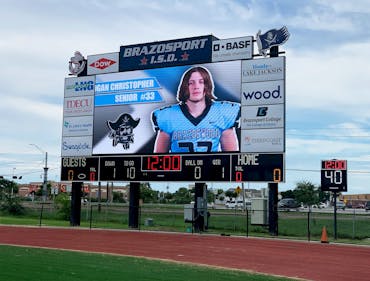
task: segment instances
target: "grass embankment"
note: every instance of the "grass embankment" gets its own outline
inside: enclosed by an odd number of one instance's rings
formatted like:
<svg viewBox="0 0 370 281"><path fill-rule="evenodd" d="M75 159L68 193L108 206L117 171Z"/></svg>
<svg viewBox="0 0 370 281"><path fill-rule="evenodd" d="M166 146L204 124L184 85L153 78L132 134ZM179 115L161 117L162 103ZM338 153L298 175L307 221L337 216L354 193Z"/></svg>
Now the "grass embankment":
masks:
<svg viewBox="0 0 370 281"><path fill-rule="evenodd" d="M281 278L258 274L253 274L240 271L219 269L199 266L185 265L178 263L103 254L97 254L59 250L55 250L9 246L0 245L0 262L1 266L0 275L0 280L7 280L18 281L22 280L33 281L55 281L60 280L77 281L104 281L108 280L113 281L133 281L175 281L206 280L219 281L223 280L232 281L242 281L246 280L259 281L267 281L292 280L287 278Z"/></svg>

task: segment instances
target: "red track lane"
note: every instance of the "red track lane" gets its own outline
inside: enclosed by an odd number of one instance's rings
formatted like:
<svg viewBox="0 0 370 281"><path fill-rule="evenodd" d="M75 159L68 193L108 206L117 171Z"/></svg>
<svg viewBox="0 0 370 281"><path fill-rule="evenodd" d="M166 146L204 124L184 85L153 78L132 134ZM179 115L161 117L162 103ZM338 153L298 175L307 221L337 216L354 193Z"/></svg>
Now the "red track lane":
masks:
<svg viewBox="0 0 370 281"><path fill-rule="evenodd" d="M337 281L342 280L370 280L370 246L355 246L332 244L323 244L315 242L304 242L284 240L217 236L208 235L153 232L128 231L67 228L46 228L6 226L0 226L0 244L7 244L66 249L106 253L162 259L243 270L313 280Z"/></svg>

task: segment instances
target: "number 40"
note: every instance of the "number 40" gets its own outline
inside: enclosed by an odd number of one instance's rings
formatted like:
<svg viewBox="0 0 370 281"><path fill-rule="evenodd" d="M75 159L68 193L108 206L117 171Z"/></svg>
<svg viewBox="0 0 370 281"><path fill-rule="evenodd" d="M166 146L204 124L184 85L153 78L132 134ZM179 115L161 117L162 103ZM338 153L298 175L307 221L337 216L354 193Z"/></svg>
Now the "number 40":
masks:
<svg viewBox="0 0 370 281"><path fill-rule="evenodd" d="M325 178L329 179L331 183L338 184L342 184L342 171L340 170L328 170L326 171L325 172Z"/></svg>

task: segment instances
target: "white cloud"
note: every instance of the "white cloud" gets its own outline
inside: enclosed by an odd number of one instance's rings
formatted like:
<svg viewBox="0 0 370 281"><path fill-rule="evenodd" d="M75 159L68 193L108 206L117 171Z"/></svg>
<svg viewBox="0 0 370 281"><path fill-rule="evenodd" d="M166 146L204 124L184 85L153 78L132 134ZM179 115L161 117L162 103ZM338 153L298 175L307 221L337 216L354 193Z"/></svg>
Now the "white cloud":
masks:
<svg viewBox="0 0 370 281"><path fill-rule="evenodd" d="M287 60L287 101L289 106L296 107L322 109L351 116L358 119L366 119L370 118L370 111L368 110L370 102L370 95L368 95L370 66L364 58L370 55L370 42L342 45L334 50L330 50L320 53L318 49L308 53L295 53L293 50Z"/></svg>

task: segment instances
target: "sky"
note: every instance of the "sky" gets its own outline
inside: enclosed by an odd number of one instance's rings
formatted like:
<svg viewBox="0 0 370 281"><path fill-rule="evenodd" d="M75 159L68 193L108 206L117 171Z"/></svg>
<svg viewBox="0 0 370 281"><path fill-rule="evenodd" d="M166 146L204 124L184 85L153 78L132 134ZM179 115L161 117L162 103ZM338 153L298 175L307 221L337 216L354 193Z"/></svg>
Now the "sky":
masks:
<svg viewBox="0 0 370 281"><path fill-rule="evenodd" d="M116 0L32 0L0 0L0 57L1 61L0 76L0 174L6 178L23 176L16 182L25 183L42 180L46 151L48 155L48 180L59 181L60 177L62 120L63 116L64 80L69 75L68 62L77 49L85 56L119 51L119 46L213 34L221 39L256 35L260 29L263 33L271 29L286 26L290 33L290 38L280 49L286 53L286 182L279 184L279 192L294 188L298 182L305 181L320 185L321 159L343 159L348 161L348 194L370 193L370 63L370 0L356 0L355 4L344 0L278 0L274 1L260 0ZM152 184L155 189L174 191L188 183L164 183ZM207 183L214 188L236 187L237 183ZM267 187L265 183L246 183L251 188Z"/></svg>

